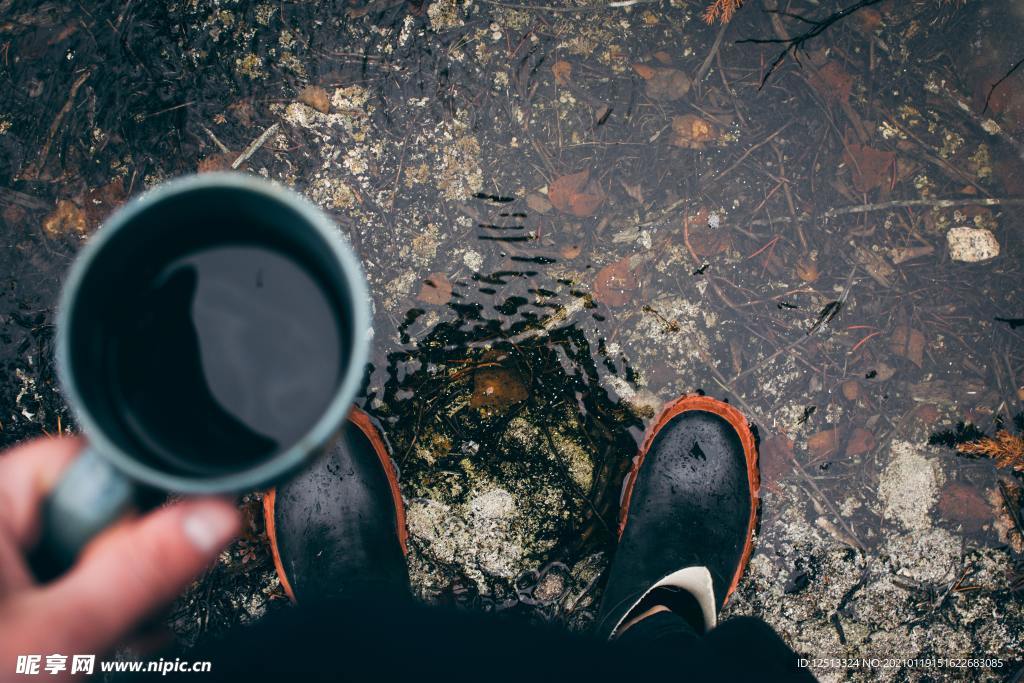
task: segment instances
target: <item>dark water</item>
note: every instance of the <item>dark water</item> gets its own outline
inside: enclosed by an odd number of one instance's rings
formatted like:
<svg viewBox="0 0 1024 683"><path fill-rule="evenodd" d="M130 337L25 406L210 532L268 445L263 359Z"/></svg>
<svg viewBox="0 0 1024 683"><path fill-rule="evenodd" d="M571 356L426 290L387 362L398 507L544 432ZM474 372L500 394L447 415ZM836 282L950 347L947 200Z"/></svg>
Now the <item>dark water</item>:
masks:
<svg viewBox="0 0 1024 683"><path fill-rule="evenodd" d="M109 375L120 394L123 419L130 432L149 451L173 469L199 473L221 472L248 465L292 445L311 428L335 394L343 352L334 308L318 283L293 259L257 245L216 246L180 258L167 266L130 306L121 324L111 330Z"/></svg>

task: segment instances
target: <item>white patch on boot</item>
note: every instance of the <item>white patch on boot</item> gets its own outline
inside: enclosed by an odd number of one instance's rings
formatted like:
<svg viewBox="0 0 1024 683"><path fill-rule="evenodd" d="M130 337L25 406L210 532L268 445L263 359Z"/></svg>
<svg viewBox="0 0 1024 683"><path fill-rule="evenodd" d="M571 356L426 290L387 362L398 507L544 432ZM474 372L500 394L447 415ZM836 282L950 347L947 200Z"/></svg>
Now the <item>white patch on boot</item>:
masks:
<svg viewBox="0 0 1024 683"><path fill-rule="evenodd" d="M619 634L619 630L632 612L653 590L663 587L671 587L687 591L695 598L703 614L705 634L717 624L717 613L712 578L707 568L702 566L694 566L679 570L662 578L641 595L625 613L616 624L610 635L609 640L616 638Z"/></svg>

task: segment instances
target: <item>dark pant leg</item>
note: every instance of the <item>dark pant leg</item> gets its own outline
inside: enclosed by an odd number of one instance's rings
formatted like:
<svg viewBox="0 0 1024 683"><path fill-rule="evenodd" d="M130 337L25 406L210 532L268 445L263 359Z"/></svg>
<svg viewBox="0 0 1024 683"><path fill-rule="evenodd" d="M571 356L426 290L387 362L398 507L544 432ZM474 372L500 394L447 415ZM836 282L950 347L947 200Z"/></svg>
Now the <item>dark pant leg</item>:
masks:
<svg viewBox="0 0 1024 683"><path fill-rule="evenodd" d="M412 683L435 681L630 681L665 677L672 681L813 680L807 672L796 669L796 656L766 624L750 617L729 620L704 637L674 627L672 613L645 626L650 634L659 633L663 637L641 638L638 632L613 644L551 628L532 626L490 615L427 607L410 602L374 599L303 607L278 613L255 626L240 630L222 642L204 646L181 655L182 659L212 661L212 674L202 674L203 680L291 680L299 672L302 679L327 679L343 681L402 681Z"/></svg>

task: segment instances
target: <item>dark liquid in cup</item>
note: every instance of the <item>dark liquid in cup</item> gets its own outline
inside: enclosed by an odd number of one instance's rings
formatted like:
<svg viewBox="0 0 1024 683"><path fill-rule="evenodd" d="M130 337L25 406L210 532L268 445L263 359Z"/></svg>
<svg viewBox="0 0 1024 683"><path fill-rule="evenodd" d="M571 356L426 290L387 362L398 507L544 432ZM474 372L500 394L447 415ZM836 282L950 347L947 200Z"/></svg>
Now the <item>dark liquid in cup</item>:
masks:
<svg viewBox="0 0 1024 683"><path fill-rule="evenodd" d="M133 303L114 326L107 365L118 394L122 426L131 438L153 458L176 472L211 475L249 467L295 444L323 414L335 394L344 368L341 329L333 300L310 271L285 254L256 245L221 245L198 250L175 260L133 297Z"/></svg>

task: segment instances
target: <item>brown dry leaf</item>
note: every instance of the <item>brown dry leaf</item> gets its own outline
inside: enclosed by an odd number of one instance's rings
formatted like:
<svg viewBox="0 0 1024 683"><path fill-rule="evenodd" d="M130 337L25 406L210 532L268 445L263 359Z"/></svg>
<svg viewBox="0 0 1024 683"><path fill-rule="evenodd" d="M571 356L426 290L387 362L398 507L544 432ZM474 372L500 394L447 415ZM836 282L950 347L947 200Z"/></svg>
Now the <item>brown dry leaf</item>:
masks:
<svg viewBox="0 0 1024 683"><path fill-rule="evenodd" d="M251 126L256 115L255 110L250 100L241 100L228 106L228 110L237 121L243 126L247 127Z"/></svg>
<svg viewBox="0 0 1024 683"><path fill-rule="evenodd" d="M801 257L797 262L794 268L795 273L799 279L809 283L815 281L820 275L816 262L807 257Z"/></svg>
<svg viewBox="0 0 1024 683"><path fill-rule="evenodd" d="M838 429L831 429L820 431L808 438L807 445L808 450L812 457L816 459L824 458L834 454L838 451L839 443L839 436Z"/></svg>
<svg viewBox="0 0 1024 683"><path fill-rule="evenodd" d="M1024 437L1013 434L1005 430L1000 430L994 437L987 437L974 441L958 445L957 450L962 453L990 457L996 461L996 466L1000 468L1011 467L1017 471L1024 472Z"/></svg>
<svg viewBox="0 0 1024 683"><path fill-rule="evenodd" d="M910 260L932 254L934 250L933 246L927 245L926 246L910 247L893 247L889 252L893 264L898 265Z"/></svg>
<svg viewBox="0 0 1024 683"><path fill-rule="evenodd" d="M652 79L656 71L653 67L640 63L636 63L631 66L636 74L645 80Z"/></svg>
<svg viewBox="0 0 1024 683"><path fill-rule="evenodd" d="M416 299L422 302L434 305L445 305L451 298L453 290L452 284L444 273L432 273L422 284Z"/></svg>
<svg viewBox="0 0 1024 683"><path fill-rule="evenodd" d="M993 510L984 496L974 487L962 482L954 481L946 484L940 494L937 508L941 516L946 520L963 525L965 531L981 531L984 526L992 522L994 514Z"/></svg>
<svg viewBox="0 0 1024 683"><path fill-rule="evenodd" d="M25 220L27 213L24 209L16 204L12 203L6 206L0 214L8 227L13 227L20 224Z"/></svg>
<svg viewBox="0 0 1024 683"><path fill-rule="evenodd" d="M628 196L632 199L641 204L645 203L644 201L641 183L633 184L628 183L623 180L620 180L620 184Z"/></svg>
<svg viewBox="0 0 1024 683"><path fill-rule="evenodd" d="M672 120L673 137L670 141L672 145L688 149L703 149L710 143L718 139L720 133L716 125L698 116L690 114L679 116L674 116Z"/></svg>
<svg viewBox="0 0 1024 683"><path fill-rule="evenodd" d="M88 223L85 211L73 201L66 199L58 201L56 209L43 220L42 227L49 236L54 238L71 234L84 235L88 232Z"/></svg>
<svg viewBox="0 0 1024 683"><path fill-rule="evenodd" d="M869 431L863 428L858 427L853 430L847 442L845 453L846 456L852 456L861 455L874 449L877 444L875 436Z"/></svg>
<svg viewBox="0 0 1024 683"><path fill-rule="evenodd" d="M697 213L685 219L688 245L699 257L708 258L725 252L732 247L732 231L726 229L710 227L708 220L709 212L703 206Z"/></svg>
<svg viewBox="0 0 1024 683"><path fill-rule="evenodd" d="M528 390L518 373L500 366L488 366L479 368L474 373L474 387L470 402L472 407L498 411L506 409L528 398Z"/></svg>
<svg viewBox="0 0 1024 683"><path fill-rule="evenodd" d="M330 106L330 98L327 92L324 88L316 86L308 86L299 93L298 101L323 113L328 113Z"/></svg>
<svg viewBox="0 0 1024 683"><path fill-rule="evenodd" d="M572 64L564 60L557 60L551 67L556 84L560 86L566 86L571 82L572 72Z"/></svg>
<svg viewBox="0 0 1024 683"><path fill-rule="evenodd" d="M606 305L614 307L622 306L632 301L639 286L638 282L631 270L628 256L601 269L597 275L595 280L593 293L595 298Z"/></svg>
<svg viewBox="0 0 1024 683"><path fill-rule="evenodd" d="M672 60L671 55L667 52L663 50L659 50L653 54L654 58L663 65L667 65L671 64Z"/></svg>
<svg viewBox="0 0 1024 683"><path fill-rule="evenodd" d="M854 401L859 398L861 389L859 382L855 380L848 380L842 383L842 393L845 398L850 401Z"/></svg>
<svg viewBox="0 0 1024 683"><path fill-rule="evenodd" d="M869 275L879 284L884 287L888 288L892 286L892 282L890 278L894 275L895 271L888 263L881 254L857 245L854 255L858 263L863 266Z"/></svg>
<svg viewBox="0 0 1024 683"><path fill-rule="evenodd" d="M561 247L559 251L560 255L563 259L570 260L577 258L582 252L582 246L578 244L568 244Z"/></svg>
<svg viewBox="0 0 1024 683"><path fill-rule="evenodd" d="M237 155L229 153L215 153L207 156L200 160L197 166L197 173L203 173L230 170L232 163Z"/></svg>
<svg viewBox="0 0 1024 683"><path fill-rule="evenodd" d="M860 193L867 193L876 188L887 187L892 180L896 156L894 152L875 149L865 145L850 143L844 155L845 162L850 166L854 186Z"/></svg>
<svg viewBox="0 0 1024 683"><path fill-rule="evenodd" d="M762 484L772 491L777 491L777 483L794 470L794 464L795 460L793 451L794 443L791 439L784 435L773 435L761 442L759 446L759 464Z"/></svg>
<svg viewBox="0 0 1024 683"><path fill-rule="evenodd" d="M545 197L542 194L534 192L526 196L526 204L531 211L541 214L545 214L551 211L553 207L550 201Z"/></svg>
<svg viewBox="0 0 1024 683"><path fill-rule="evenodd" d="M580 172L560 177L553 181L549 186L548 197L552 205L560 211L580 217L586 217L594 214L604 201L604 194L600 186L595 180L591 180L589 169Z"/></svg>
<svg viewBox="0 0 1024 683"><path fill-rule="evenodd" d="M91 189L86 193L85 208L89 226L97 226L127 199L123 177L117 176L105 185Z"/></svg>
<svg viewBox="0 0 1024 683"><path fill-rule="evenodd" d="M653 72L649 78L645 78L646 82L645 92L651 99L659 101L673 101L683 98L689 91L692 84L691 79L681 71L671 68L656 68L646 67Z"/></svg>
<svg viewBox="0 0 1024 683"><path fill-rule="evenodd" d="M922 331L902 325L895 328L890 339L890 345L893 353L908 359L918 367L922 367L925 339Z"/></svg>
<svg viewBox="0 0 1024 683"><path fill-rule="evenodd" d="M931 426L937 423L941 416L941 413L936 405L926 403L920 405L911 411L908 417L913 420L924 426Z"/></svg>
<svg viewBox="0 0 1024 683"><path fill-rule="evenodd" d="M822 97L826 100L841 103L849 103L851 91L854 80L853 76L848 73L835 61L829 61L815 71L810 72L809 80Z"/></svg>
<svg viewBox="0 0 1024 683"><path fill-rule="evenodd" d="M863 32L873 32L881 27L882 21L882 17L881 13L874 9L869 7L861 7L854 16L854 24L858 26Z"/></svg>

